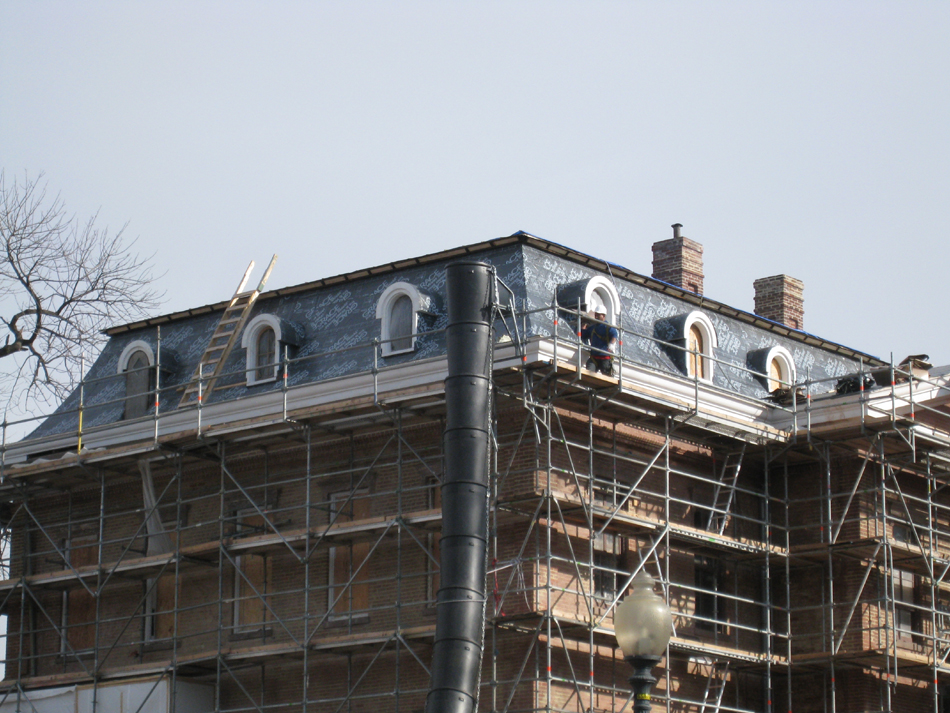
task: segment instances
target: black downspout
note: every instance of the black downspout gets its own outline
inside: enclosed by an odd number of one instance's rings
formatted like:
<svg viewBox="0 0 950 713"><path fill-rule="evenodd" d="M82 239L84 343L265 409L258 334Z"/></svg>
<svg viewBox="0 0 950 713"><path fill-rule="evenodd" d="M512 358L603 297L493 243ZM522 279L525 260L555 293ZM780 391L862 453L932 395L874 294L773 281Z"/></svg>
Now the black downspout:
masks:
<svg viewBox="0 0 950 713"><path fill-rule="evenodd" d="M450 264L446 269L447 309L448 314L447 339L448 376L445 381L446 425L444 436L445 470L442 487L441 583L437 598L437 622L431 669L431 684L426 703L426 713L472 713L476 710L484 636L485 598L488 534L491 325L493 267L473 260Z"/></svg>

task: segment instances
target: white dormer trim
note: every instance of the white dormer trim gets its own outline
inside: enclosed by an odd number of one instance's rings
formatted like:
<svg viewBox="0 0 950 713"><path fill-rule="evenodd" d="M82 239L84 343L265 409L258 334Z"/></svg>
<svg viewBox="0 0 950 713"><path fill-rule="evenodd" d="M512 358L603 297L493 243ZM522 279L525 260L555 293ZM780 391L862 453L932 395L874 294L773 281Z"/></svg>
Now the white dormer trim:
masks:
<svg viewBox="0 0 950 713"><path fill-rule="evenodd" d="M279 363L281 356L281 347L282 343L281 322L279 318L271 314L259 314L250 321L245 328L242 337L241 345L246 351L246 377L248 386L276 381L279 369L276 365L273 369L273 376L262 378L258 378L258 365L257 367L259 337L264 330L272 329L275 335L275 358Z"/></svg>
<svg viewBox="0 0 950 713"><path fill-rule="evenodd" d="M717 335L713 324L709 317L700 311L694 311L688 314L684 322L683 333L684 346L688 347L690 330L696 325L703 337L703 375L700 380L712 383L715 363L713 359L714 351L718 346ZM685 359L688 373L689 353L685 352ZM694 374L687 374L692 378Z"/></svg>
<svg viewBox="0 0 950 713"><path fill-rule="evenodd" d="M607 322L614 325L618 324L619 316L621 312L621 299L612 281L605 277L599 275L589 279L585 285L584 294L584 302L587 307L588 311L594 311L595 305L598 301L602 301L606 309Z"/></svg>
<svg viewBox="0 0 950 713"><path fill-rule="evenodd" d="M146 354L150 366L154 366L155 362L155 355L153 349L147 342L140 340L134 340L126 346L120 355L118 362L117 374L123 374L128 368L128 364L133 354L138 351L142 351Z"/></svg>
<svg viewBox="0 0 950 713"><path fill-rule="evenodd" d="M415 348L416 335L418 331L418 313L428 308L428 301L412 283L403 282L395 282L384 290L377 303L376 312L376 318L381 320L382 357L414 352ZM393 349L391 338L392 309L397 299L402 296L408 296L412 303L411 326L411 346L403 349Z"/></svg>
<svg viewBox="0 0 950 713"><path fill-rule="evenodd" d="M781 384L779 388L790 388L795 384L796 378L796 370L794 360L791 353L786 348L776 345L769 349L766 355L764 363L765 367L765 373L767 388L770 380L770 365L774 362L778 363L781 382L786 382Z"/></svg>

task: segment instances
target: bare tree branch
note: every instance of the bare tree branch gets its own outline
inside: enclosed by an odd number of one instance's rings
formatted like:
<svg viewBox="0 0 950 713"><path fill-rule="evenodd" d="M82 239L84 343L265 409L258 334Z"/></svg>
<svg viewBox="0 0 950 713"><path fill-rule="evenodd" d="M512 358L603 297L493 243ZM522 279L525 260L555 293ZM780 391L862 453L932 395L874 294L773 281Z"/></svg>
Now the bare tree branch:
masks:
<svg viewBox="0 0 950 713"><path fill-rule="evenodd" d="M0 371L0 395L23 409L32 403L54 404L67 396L77 383L83 354L92 358L107 340L102 331L113 325L140 319L159 306L162 296L151 287L153 277L149 259L133 254L134 241L125 244L124 228L114 235L96 225L96 214L84 222L68 215L60 197L48 199L44 179L8 180L0 173L0 360L5 360Z"/></svg>

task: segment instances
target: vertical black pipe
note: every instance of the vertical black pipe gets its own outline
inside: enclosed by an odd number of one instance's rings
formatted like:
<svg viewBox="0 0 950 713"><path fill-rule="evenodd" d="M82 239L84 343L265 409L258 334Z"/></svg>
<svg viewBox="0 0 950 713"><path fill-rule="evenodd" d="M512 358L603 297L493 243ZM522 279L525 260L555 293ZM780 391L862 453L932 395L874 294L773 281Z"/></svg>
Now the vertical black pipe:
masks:
<svg viewBox="0 0 950 713"><path fill-rule="evenodd" d="M476 709L484 635L486 565L487 561L491 343L492 267L481 262L465 261L446 266L446 279L448 323L447 332L448 376L445 381L446 425L444 436L445 470L442 487L441 586L438 592L436 632L431 669L431 684L426 703L426 713L473 713Z"/></svg>

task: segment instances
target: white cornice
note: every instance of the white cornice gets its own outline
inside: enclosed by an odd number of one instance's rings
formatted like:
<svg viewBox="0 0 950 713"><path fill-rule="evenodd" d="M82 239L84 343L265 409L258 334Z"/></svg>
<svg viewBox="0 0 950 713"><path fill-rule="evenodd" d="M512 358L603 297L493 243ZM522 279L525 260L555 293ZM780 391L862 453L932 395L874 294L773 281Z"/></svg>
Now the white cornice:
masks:
<svg viewBox="0 0 950 713"><path fill-rule="evenodd" d="M791 412L763 401L731 393L703 382L627 363L622 368L622 390L628 395L685 413L695 409L697 423L726 425L761 438L782 440L797 426L800 430L809 418L812 427L837 427L863 419L881 421L894 415L907 416L913 409L931 425L950 423L950 414L935 409L950 406L950 377L941 377L924 386L915 382L912 401L910 384L853 395L814 398L809 412L800 407L796 422ZM242 430L250 423L282 422L284 416L338 403L342 411L352 404L371 402L375 394L380 403L442 393L447 372L446 357L435 357L381 369L375 374L368 372L254 395L230 401L160 414L157 426L153 416L91 428L82 434L85 452L134 444L196 431L200 425L202 430L227 431L229 423ZM535 338L528 341L523 359L509 343L496 345L494 363L496 369L534 365L559 364L576 368L578 351L566 342ZM6 466L22 463L33 453L74 451L78 434L72 433L20 442L9 447L4 458Z"/></svg>

